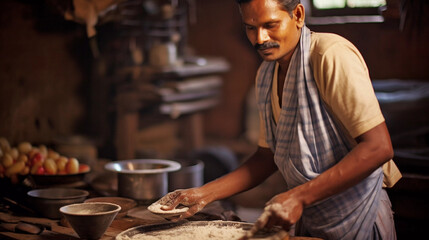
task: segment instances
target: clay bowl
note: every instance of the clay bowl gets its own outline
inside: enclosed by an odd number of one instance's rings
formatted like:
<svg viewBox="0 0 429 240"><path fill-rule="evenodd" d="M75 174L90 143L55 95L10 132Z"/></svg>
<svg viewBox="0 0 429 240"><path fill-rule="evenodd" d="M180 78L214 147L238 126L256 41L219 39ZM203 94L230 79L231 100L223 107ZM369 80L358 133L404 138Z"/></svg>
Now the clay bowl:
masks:
<svg viewBox="0 0 429 240"><path fill-rule="evenodd" d="M122 208L121 209L117 215L116 218L120 218L126 216L128 211L129 210L133 208L137 205L137 202L135 200L127 198L119 197L98 197L94 198L91 198L84 201L85 203L90 202L104 202L116 204L120 206Z"/></svg>
<svg viewBox="0 0 429 240"><path fill-rule="evenodd" d="M111 203L94 202L90 203L83 203L67 205L60 208L60 212L65 216L65 218L80 238L85 239L99 239L105 232L121 209L119 205Z"/></svg>

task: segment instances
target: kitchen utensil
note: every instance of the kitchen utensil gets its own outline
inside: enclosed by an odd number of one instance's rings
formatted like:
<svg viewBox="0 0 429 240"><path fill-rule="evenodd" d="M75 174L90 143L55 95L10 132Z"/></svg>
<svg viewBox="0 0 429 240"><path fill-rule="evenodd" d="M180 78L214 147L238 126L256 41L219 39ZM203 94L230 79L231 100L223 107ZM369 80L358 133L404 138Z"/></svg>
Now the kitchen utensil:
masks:
<svg viewBox="0 0 429 240"><path fill-rule="evenodd" d="M59 208L66 205L76 203L80 203L84 201L89 194L89 192L85 190L69 188L46 188L44 189L37 189L29 191L27 194L31 203L36 211L45 217L53 219L57 219L61 218L61 213L59 212Z"/></svg>
<svg viewBox="0 0 429 240"><path fill-rule="evenodd" d="M172 235L172 230L179 228L183 230L182 234L188 234L195 236L195 239L214 239L212 240L220 239L224 239L220 236L212 235L216 232L210 232L211 236L204 234L204 228L208 228L214 226L219 230L219 234L222 234L222 229L226 230L237 229L237 236L233 239L237 239L254 225L253 224L240 222L228 221L188 221L184 220L184 221L166 223L151 225L134 227L122 232L116 236L116 240L132 239L133 236L140 235L144 240L144 236L158 237L160 239L178 239L179 236ZM274 228L273 230L262 232L258 232L254 237L258 239L282 239L287 236L287 233L279 228Z"/></svg>
<svg viewBox="0 0 429 240"><path fill-rule="evenodd" d="M1 222L0 224L0 228L11 232L21 233L38 235L39 234L43 232L44 228L43 226L36 224L24 222L21 221L17 223L13 223Z"/></svg>
<svg viewBox="0 0 429 240"><path fill-rule="evenodd" d="M67 205L60 208L60 211L65 217L79 237L83 239L99 239L105 232L112 222L115 217L121 209L119 205L111 203L93 202L88 203L82 203Z"/></svg>
<svg viewBox="0 0 429 240"><path fill-rule="evenodd" d="M122 197L127 197L144 202L151 203L168 193L168 173L179 170L182 166L177 162L169 160L153 159L135 159L133 160L125 160L109 163L105 165L105 169L117 173L118 181L118 195Z"/></svg>
<svg viewBox="0 0 429 240"><path fill-rule="evenodd" d="M57 224L57 220L53 220L44 218L36 217L29 217L17 215L14 214L16 213L8 213L0 212L0 222L17 224L21 222L28 223L30 223L38 226L47 230L52 230L52 224Z"/></svg>
<svg viewBox="0 0 429 240"><path fill-rule="evenodd" d="M204 184L218 178L234 170L239 166L239 162L234 152L227 147L223 146L210 146L195 150L189 158L202 161L204 164L204 173L203 171Z"/></svg>
<svg viewBox="0 0 429 240"><path fill-rule="evenodd" d="M31 215L35 215L35 211L32 209L22 204L21 203L7 197L2 197L0 200L5 202L5 204L9 205L10 208L11 206L11 210L19 211L23 211Z"/></svg>
<svg viewBox="0 0 429 240"><path fill-rule="evenodd" d="M121 209L115 218L120 218L125 216L126 215L127 215L128 210L134 208L137 204L138 203L134 200L129 198L117 197L98 197L94 198L91 198L84 201L85 203L90 202L102 202L113 203L118 205L122 208Z"/></svg>
<svg viewBox="0 0 429 240"><path fill-rule="evenodd" d="M174 172L170 172L168 178L168 182L169 180L168 186L169 192L173 191L177 189L184 189L202 186L204 182L204 163L198 159L193 161L189 160L190 161L180 161L181 166L182 166L180 170Z"/></svg>

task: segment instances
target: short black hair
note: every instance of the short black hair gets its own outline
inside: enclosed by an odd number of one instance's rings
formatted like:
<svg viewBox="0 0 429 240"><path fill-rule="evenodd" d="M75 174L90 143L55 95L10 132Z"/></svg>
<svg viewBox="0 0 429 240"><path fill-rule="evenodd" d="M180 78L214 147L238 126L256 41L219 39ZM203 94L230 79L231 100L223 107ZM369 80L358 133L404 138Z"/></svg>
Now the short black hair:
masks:
<svg viewBox="0 0 429 240"><path fill-rule="evenodd" d="M282 8L288 12L292 15L292 12L300 2L300 0L274 0L277 1L282 7ZM235 1L239 4L251 2L253 0L237 0Z"/></svg>

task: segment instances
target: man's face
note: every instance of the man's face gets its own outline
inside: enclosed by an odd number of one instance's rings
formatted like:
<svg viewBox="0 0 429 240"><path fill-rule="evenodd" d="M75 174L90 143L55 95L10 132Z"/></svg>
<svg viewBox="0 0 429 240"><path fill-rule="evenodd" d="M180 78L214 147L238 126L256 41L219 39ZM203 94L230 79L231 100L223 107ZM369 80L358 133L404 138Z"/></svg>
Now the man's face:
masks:
<svg viewBox="0 0 429 240"><path fill-rule="evenodd" d="M240 5L242 19L246 29L246 33L249 40L264 60L271 61L275 60L282 61L289 61L299 40L300 34L300 30L295 19L291 17L287 11L283 10L276 0L253 0L248 3L244 3Z"/></svg>

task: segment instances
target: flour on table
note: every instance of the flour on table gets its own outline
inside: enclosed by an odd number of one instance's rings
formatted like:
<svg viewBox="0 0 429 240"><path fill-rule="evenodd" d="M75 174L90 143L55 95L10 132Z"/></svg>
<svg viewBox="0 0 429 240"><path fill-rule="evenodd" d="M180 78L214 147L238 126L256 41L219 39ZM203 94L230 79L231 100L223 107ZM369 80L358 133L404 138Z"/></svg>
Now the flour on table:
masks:
<svg viewBox="0 0 429 240"><path fill-rule="evenodd" d="M191 239L200 240L226 240L224 239L232 240L239 239L245 235L246 230L232 226L224 226L220 227L215 225L208 225L206 226L180 226L173 228L164 230L152 231L150 232L137 234L131 237L124 236L116 240L187 240Z"/></svg>

